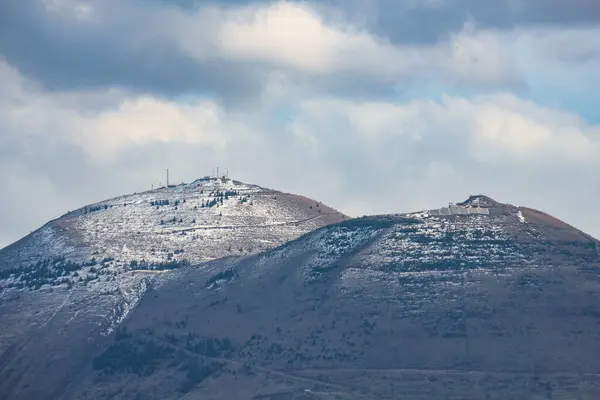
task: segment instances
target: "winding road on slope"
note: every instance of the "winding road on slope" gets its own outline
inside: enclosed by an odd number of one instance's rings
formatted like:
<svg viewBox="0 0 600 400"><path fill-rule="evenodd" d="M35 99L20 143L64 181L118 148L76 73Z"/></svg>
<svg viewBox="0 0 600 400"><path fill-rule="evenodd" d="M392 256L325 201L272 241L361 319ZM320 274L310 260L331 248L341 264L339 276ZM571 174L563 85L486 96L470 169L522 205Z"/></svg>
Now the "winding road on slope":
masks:
<svg viewBox="0 0 600 400"><path fill-rule="evenodd" d="M189 232L201 230L229 230L233 229L256 228L265 228L285 226L290 226L299 225L313 221L324 217L329 215L333 215L337 213L324 213L319 215L305 219L301 220L284 222L271 224L257 225L219 225L203 226L167 231L160 232L156 232L156 234L161 235L168 235L185 232Z"/></svg>

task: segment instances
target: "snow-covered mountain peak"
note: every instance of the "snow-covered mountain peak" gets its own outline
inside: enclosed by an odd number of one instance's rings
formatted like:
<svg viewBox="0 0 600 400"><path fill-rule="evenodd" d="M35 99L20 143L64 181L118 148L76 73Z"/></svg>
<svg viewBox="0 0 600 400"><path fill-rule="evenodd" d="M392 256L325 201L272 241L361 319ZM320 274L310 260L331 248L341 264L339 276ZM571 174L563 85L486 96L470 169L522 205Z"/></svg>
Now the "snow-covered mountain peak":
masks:
<svg viewBox="0 0 600 400"><path fill-rule="evenodd" d="M571 385L555 371L587 371L597 377L600 366L594 347L597 340L599 242L555 218L530 208L478 201L415 213L364 217L326 226L343 216L315 201L232 181L201 181L108 200L68 214L0 253L0 259L34 257L38 248L64 258L42 259L13 270L0 270L0 326L8 328L0 331L0 392L16 398L43 398L48 393L63 393L62 398L182 397L176 388L185 386L193 398L207 398L218 392L228 399L250 394L263 399L282 392L282 376L304 396L307 382L316 390L327 384L345 392L344 398L394 398L394 393L407 392L404 385L365 397L363 388L389 388L389 382L411 383L425 395L414 398L430 398L432 384L447 395L449 380L439 380L445 374L466 374L461 396L477 388L468 398L480 398L482 391L470 380L474 370L491 391L508 388L500 398L523 398L522 379L532 365L554 376L552 385ZM201 261L210 256L216 260L166 273L161 270L176 267L186 256ZM236 250L283 243L254 257L223 257L250 253ZM384 375L360 387L352 383L376 372ZM396 378L403 371L424 376L420 381ZM208 360L218 373L205 370L198 360ZM163 246L177 250L164 260ZM224 393L221 389L235 387L238 392ZM158 261L139 260L154 255Z"/></svg>
<svg viewBox="0 0 600 400"><path fill-rule="evenodd" d="M171 269L187 263L195 264L228 256L248 255L274 247L322 226L344 220L344 215L316 201L300 196L280 192L227 178L204 177L195 181L117 197L82 207L48 223L38 230L12 245L0 251L0 270L17 270L25 268L38 273L45 268L54 271L55 267L45 264L54 262L75 263L60 282L99 278L103 274L109 275L129 270L160 270ZM41 283L57 282L55 276Z"/></svg>
<svg viewBox="0 0 600 400"><path fill-rule="evenodd" d="M498 272L513 268L524 268L546 266L578 259L583 263L592 263L600 253L600 242L571 226L541 211L497 202L485 196L472 196L469 201L439 209L402 214L365 217L325 227L286 246L266 253L262 257L263 262L289 258L306 259L305 266L298 268L299 274L310 281L319 280L322 275L331 268L336 268L343 262L347 270L341 275L365 280L367 276L383 273L401 276L439 276L448 271L484 270ZM303 258L298 253L309 253L311 257Z"/></svg>

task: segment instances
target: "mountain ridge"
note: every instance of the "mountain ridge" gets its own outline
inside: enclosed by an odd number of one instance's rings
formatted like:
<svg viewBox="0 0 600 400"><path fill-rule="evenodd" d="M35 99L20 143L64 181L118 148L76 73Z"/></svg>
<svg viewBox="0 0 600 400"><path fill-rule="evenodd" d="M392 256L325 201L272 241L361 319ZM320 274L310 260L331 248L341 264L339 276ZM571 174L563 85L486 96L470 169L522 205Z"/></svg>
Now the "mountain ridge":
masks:
<svg viewBox="0 0 600 400"><path fill-rule="evenodd" d="M82 391L94 389L96 394L122 398L153 393L162 398L345 399L395 399L401 393L412 399L460 397L469 399L564 398L596 399L600 392L600 365L594 345L598 339L600 278L597 239L589 240L564 225L558 227L521 218L518 207L490 210L490 214L431 215L426 212L363 217L320 228L283 245L260 254L227 262L218 261L203 269L186 268L145 297L121 328L123 332L90 366L78 387L72 387L65 399L86 398ZM143 356L158 348L162 356L149 360Z"/></svg>
<svg viewBox="0 0 600 400"><path fill-rule="evenodd" d="M597 297L600 292L598 241L571 226L535 210L498 203L494 201L424 211L357 218L318 227L261 252L228 255L165 271L128 271L120 275L120 294L104 294L83 284L14 291L16 298L0 303L0 324L13 327L15 333L0 332L0 398L39 398L48 394L61 399L136 398L387 399L405 392L412 399L459 397L466 398L553 398L561 394L594 400L600 393L600 366L594 345L600 337L596 328L600 315ZM101 301L106 314L91 315ZM271 193L264 195L270 201L283 195ZM41 310L34 320L22 317ZM28 367L27 375L17 373Z"/></svg>
<svg viewBox="0 0 600 400"><path fill-rule="evenodd" d="M152 262L163 262L185 257L168 254L178 250L179 243L191 248L200 244L172 236L179 233L183 236L191 232L197 232L193 239L214 238L205 233L211 230L245 228L266 228L286 225L300 227L294 230L298 233L310 230L321 225L344 220L346 216L320 203L305 197L281 192L224 178L201 178L188 184L172 185L150 191L115 197L85 206L50 221L29 235L0 250L0 268L16 259L22 263L28 256L35 261L35 254L27 254L22 248L30 246L30 253L35 253L36 248L44 247L42 251L46 257L53 253L67 254L81 261L87 261L93 256L117 258L116 254L121 253L123 246L131 247L140 246L144 238L134 235L170 235L169 239L174 248L161 252L152 245L146 246L135 257ZM206 249L200 253L186 254L186 259L193 263L232 254L232 249L227 252L212 249L214 254L207 255ZM268 231L260 241L257 237L249 239L259 248L254 251L282 243L277 237L270 238ZM52 238L53 245L62 244L61 248L55 249L49 248L50 237L55 235L59 238ZM288 240L295 236L291 233L275 232L284 235L283 240ZM107 249L97 249L102 241L106 242ZM122 263L130 262L135 256L130 254ZM87 252L80 250L84 245L91 249ZM129 241L122 235L130 235Z"/></svg>
<svg viewBox="0 0 600 400"><path fill-rule="evenodd" d="M22 389L35 398L44 398L70 379L70 374L84 366L88 359L115 330L136 306L156 277L190 265L200 268L208 261L221 258L239 258L286 242L323 225L343 220L346 216L314 200L228 179L203 178L190 183L129 195L119 196L79 208L45 224L39 229L0 251L0 326L11 327L0 332L0 394L0 398L9 398L27 385L31 376L37 377L31 393ZM43 378L49 368L58 370L48 382ZM28 375L14 375L13 370L29 369Z"/></svg>

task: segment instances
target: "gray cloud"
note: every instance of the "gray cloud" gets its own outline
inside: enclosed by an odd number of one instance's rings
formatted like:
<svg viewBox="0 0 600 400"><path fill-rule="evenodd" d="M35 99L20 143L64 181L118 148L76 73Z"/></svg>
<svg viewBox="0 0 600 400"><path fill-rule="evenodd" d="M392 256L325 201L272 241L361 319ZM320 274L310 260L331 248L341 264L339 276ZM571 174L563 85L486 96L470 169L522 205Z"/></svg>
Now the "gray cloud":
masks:
<svg viewBox="0 0 600 400"><path fill-rule="evenodd" d="M80 22L45 11L37 1L25 2L2 2L0 7L0 52L24 73L33 77L50 90L82 90L114 86L139 92L156 93L169 97L190 94L216 95L228 102L242 101L259 93L267 73L265 69L251 63L229 63L218 60L209 60L199 63L178 51L174 45L159 35L153 36L151 31L164 22L155 19L161 12L153 2L147 5L150 9L143 13L145 5L140 2L105 2L107 14L102 16L105 20L99 27L84 21Z"/></svg>
<svg viewBox="0 0 600 400"><path fill-rule="evenodd" d="M372 31L389 38L395 43L433 43L441 40L449 34L459 32L465 23L472 22L483 28L502 29L524 28L545 26L559 28L588 26L600 22L600 3L594 0L491 0L487 1L471 0L440 0L422 1L406 0L402 1L392 0L328 0L325 4L330 4L347 16L362 23Z"/></svg>
<svg viewBox="0 0 600 400"><path fill-rule="evenodd" d="M192 19L195 11L194 2L148 1L133 0L94 2L89 18L79 17L66 6L59 9L44 7L42 0L26 2L1 2L0 7L0 52L23 73L33 77L51 90L86 89L112 86L169 97L193 94L217 96L227 104L243 103L260 94L273 68L283 68L303 82L310 82L313 90L344 95L373 97L387 91L398 79L398 72L409 67L418 72L437 64L441 66L455 62L445 59L445 49L431 49L430 60L421 61L411 67L413 52L402 53L375 43L366 43L364 38L352 38L355 48L348 50L348 60L360 60L358 65L347 70L342 67L350 62L340 62L335 73L318 76L283 65L276 66L251 57L233 59L217 55L197 58L205 52L195 38L199 35L209 35L213 21L209 18ZM452 17L460 9L446 5L426 8L382 1L363 7L365 16L371 13L376 17L367 20L365 27L383 39L391 39L393 43L416 44L431 43L461 29L467 19L460 13ZM323 22L344 25L355 20L351 3L333 3L326 8L316 3L314 8L322 11ZM472 75L477 85L515 85L516 77L495 76L478 82L476 74L470 73L459 82L468 84ZM248 2L217 2L225 13L234 6L248 6ZM483 67L472 64L469 68L489 68L498 61L484 62ZM186 31L178 32L185 24L193 28ZM376 65L382 75L372 75ZM74 0L62 2L67 5L76 4ZM356 68L367 69L369 73L359 72ZM484 56L479 49L476 60ZM262 3L252 2L253 8ZM308 42L304 47L315 46ZM210 6L202 2L204 9Z"/></svg>

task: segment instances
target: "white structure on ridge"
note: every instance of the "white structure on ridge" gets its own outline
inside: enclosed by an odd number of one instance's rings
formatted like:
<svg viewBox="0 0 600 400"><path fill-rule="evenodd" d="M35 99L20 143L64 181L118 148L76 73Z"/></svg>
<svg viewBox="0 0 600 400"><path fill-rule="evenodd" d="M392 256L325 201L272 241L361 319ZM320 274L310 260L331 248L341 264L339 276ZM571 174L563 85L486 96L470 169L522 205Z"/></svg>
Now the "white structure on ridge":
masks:
<svg viewBox="0 0 600 400"><path fill-rule="evenodd" d="M490 213L489 208L477 207L467 207L452 205L448 207L444 207L439 209L434 209L429 211L430 215L444 216L455 215L489 215Z"/></svg>

